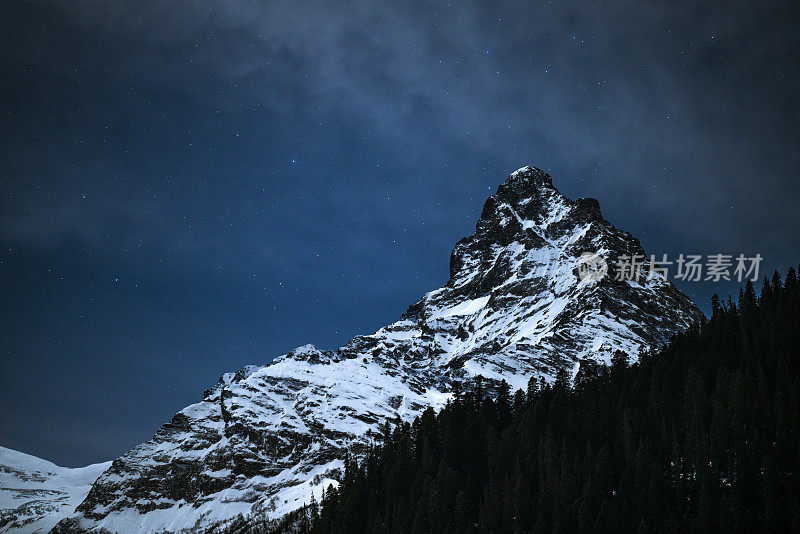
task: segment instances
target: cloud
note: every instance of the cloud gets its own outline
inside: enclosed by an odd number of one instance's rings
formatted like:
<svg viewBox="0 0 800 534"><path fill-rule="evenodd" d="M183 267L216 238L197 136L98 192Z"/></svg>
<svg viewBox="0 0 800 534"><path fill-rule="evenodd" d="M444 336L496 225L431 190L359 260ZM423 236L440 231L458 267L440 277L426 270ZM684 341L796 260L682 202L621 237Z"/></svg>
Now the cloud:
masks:
<svg viewBox="0 0 800 534"><path fill-rule="evenodd" d="M766 142L777 128L796 141L796 129L785 130L785 106L770 103L797 88L797 78L779 85L762 80L779 63L774 56L787 46L783 32L754 30L776 26L775 7L755 8L744 2L724 6L620 3L598 7L582 3L527 5L507 3L492 9L478 4L408 6L390 2L355 2L344 8L321 3L249 2L197 2L189 3L97 1L78 7L70 4L48 5L66 25L54 39L35 40L17 49L18 58L35 52L53 68L68 71L85 53L111 76L144 92L173 93L201 108L217 108L245 122L254 110L280 123L323 123L335 137L341 129L361 130L368 136L378 135L409 168L436 166L438 157L465 151L495 160L506 171L528 162L552 168L565 190L601 196L612 213L621 213L634 198L641 216L652 216L672 230L682 229L707 246L732 227L745 235L766 209L776 211L794 227L800 223L790 200L773 194L789 185L798 157L788 146ZM764 195L750 187L757 180L768 185ZM71 53L62 43L71 40L76 46ZM695 229L691 219L705 221Z"/></svg>

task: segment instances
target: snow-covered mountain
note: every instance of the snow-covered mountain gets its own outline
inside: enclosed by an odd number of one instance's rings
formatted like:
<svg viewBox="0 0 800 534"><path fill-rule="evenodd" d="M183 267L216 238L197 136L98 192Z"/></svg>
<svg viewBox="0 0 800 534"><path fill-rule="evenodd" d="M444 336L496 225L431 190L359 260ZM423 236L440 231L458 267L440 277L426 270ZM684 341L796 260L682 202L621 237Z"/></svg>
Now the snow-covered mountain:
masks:
<svg viewBox="0 0 800 534"><path fill-rule="evenodd" d="M596 280L578 277L578 258L587 251L608 257L612 274L618 255L645 254L636 238L604 221L596 199L568 200L555 189L548 174L528 166L514 172L486 202L474 234L459 241L451 254L448 284L423 296L397 321L370 335L357 337L337 350L321 350L311 345L302 346L264 366L254 366L223 376L201 401L180 411L149 441L132 449L104 472L72 516L60 522L55 531L68 532L106 529L113 532L204 531L239 514L263 513L276 518L302 505L341 475L345 452L359 456L380 433L380 425L388 420L413 418L428 406L441 407L449 399L454 384L479 375L493 380L505 379L515 388L524 387L531 376L551 381L560 368L576 374L580 368L608 362L614 350L621 349L635 358L640 349L662 345L671 335L702 319L700 311L670 283L657 275L640 281L615 281L611 275Z"/></svg>
<svg viewBox="0 0 800 534"><path fill-rule="evenodd" d="M96 464L81 468L69 468L61 467L42 459L0 446L0 533L47 533L59 521L74 512L75 508L85 499L92 485L99 475L110 466L111 462Z"/></svg>

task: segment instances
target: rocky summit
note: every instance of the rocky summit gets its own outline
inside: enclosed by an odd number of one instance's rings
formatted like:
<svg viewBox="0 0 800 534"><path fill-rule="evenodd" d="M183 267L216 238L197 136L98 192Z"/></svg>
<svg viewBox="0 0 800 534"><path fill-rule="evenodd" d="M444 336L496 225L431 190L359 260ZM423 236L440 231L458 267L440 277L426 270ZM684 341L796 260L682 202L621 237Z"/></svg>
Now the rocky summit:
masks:
<svg viewBox="0 0 800 534"><path fill-rule="evenodd" d="M526 166L513 173L486 202L474 234L457 242L450 259L450 278L444 286L423 296L397 321L370 335L356 337L337 350L322 350L310 345L302 346L264 366L253 366L223 376L201 401L181 410L149 440L117 459L100 476L76 511L57 525L56 531L162 532L207 531L239 515L257 514L277 518L302 506L342 475L344 456L359 457L380 435L385 421L413 419L427 407L441 408L463 381L481 375L489 382L505 379L514 389L525 387L530 377L552 381L560 369L576 375L581 369L608 363L615 350L623 350L634 360L641 351L663 345L670 336L702 320L702 314L693 303L645 262L643 277L637 281L614 279L617 257L645 253L637 239L605 221L595 199L571 200L560 194L545 171ZM581 255L586 251L608 260L609 273L604 276L581 276Z"/></svg>

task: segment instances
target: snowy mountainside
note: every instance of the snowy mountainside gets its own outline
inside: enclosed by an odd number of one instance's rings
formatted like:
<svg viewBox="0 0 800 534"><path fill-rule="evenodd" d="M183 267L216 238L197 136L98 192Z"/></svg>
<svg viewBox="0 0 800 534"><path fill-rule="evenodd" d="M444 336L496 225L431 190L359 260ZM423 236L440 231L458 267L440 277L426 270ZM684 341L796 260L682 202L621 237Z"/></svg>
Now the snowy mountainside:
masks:
<svg viewBox="0 0 800 534"><path fill-rule="evenodd" d="M73 512L85 498L97 477L110 466L111 462L100 463L80 468L68 468L58 466L48 461L4 447L0 447L0 533L47 533L59 521Z"/></svg>
<svg viewBox="0 0 800 534"><path fill-rule="evenodd" d="M337 350L320 350L311 345L302 346L264 366L253 366L227 375L197 403L182 409L149 440L113 462L72 516L59 523L56 532L110 531L114 532L205 531L240 514L263 514L276 519L302 505L341 475L345 453L360 456L387 420L414 418L427 407L441 408L451 395L453 384L479 375L492 380L506 379L514 388L524 387L530 377L552 381L559 368L576 373L581 367L607 363L615 350L622 349L635 359L640 350L661 345L673 334L701 320L703 314L669 282L658 276L636 282L614 280L613 275L590 281L577 276L578 258L586 250L607 257L613 272L615 258L625 254L645 254L636 238L605 221L594 198L573 201L560 194L544 171L526 166L514 172L486 202L474 234L457 242L450 259L450 278L445 286L423 295L400 319L371 335L359 336Z"/></svg>

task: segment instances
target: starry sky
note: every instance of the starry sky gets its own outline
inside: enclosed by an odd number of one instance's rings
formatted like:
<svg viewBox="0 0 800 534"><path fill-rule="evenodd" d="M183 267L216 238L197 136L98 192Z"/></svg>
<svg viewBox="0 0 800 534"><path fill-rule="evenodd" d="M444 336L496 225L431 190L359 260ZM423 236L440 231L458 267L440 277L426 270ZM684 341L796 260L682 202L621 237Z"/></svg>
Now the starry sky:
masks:
<svg viewBox="0 0 800 534"><path fill-rule="evenodd" d="M329 349L395 320L414 300L447 280L449 253L457 240L473 231L484 200L515 169L529 163L549 171L557 187L570 198L597 197L607 220L639 237L648 254L762 254L762 273L800 262L800 152L800 10L794 2L669 2L347 3L87 0L80 2L0 2L0 443L69 466L111 459L149 437L180 408L198 400L222 373L269 360L307 342ZM739 283L681 282L676 284L707 311L710 295L737 293Z"/></svg>

